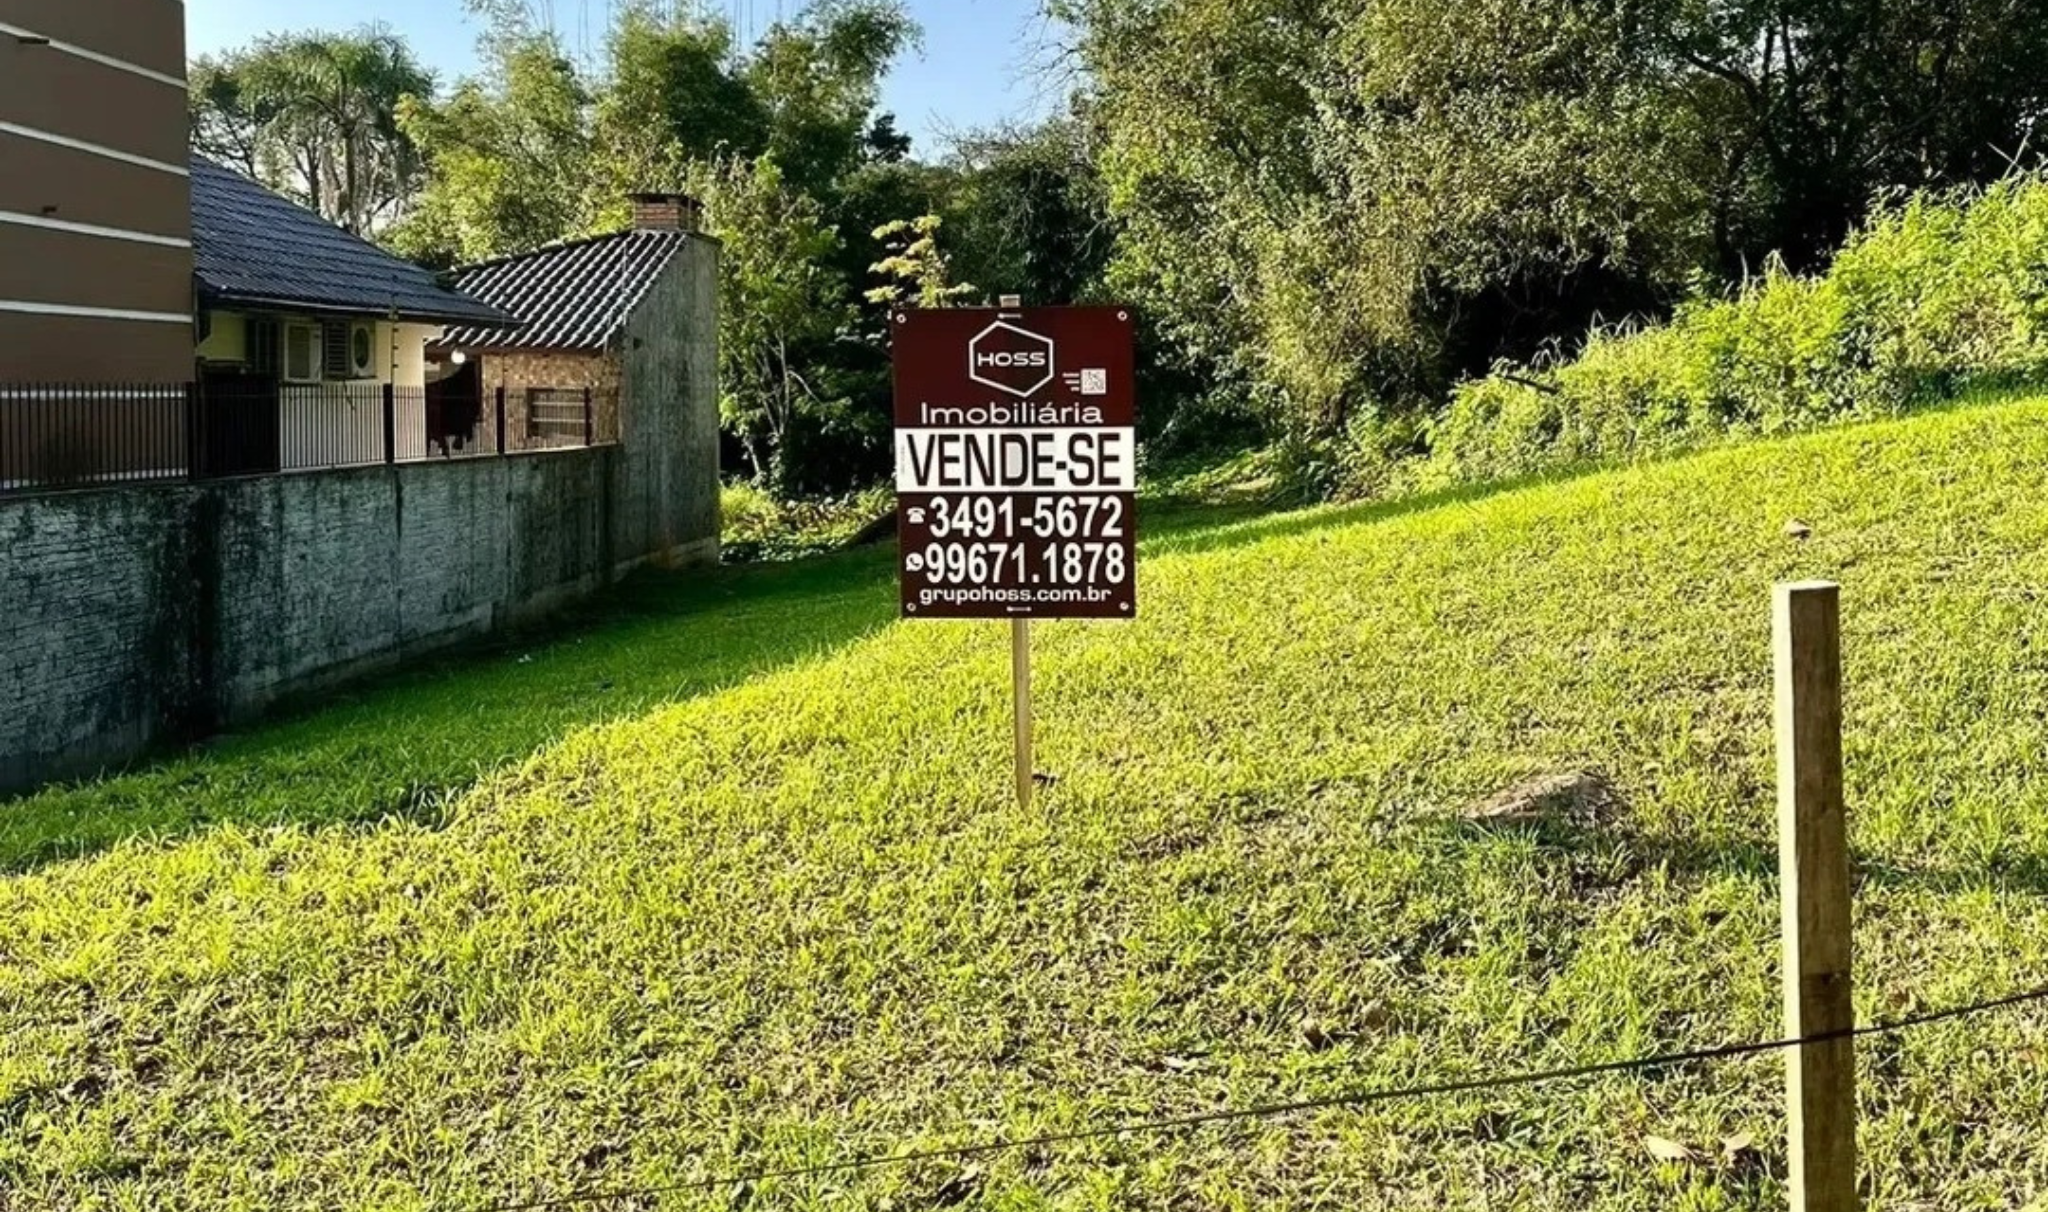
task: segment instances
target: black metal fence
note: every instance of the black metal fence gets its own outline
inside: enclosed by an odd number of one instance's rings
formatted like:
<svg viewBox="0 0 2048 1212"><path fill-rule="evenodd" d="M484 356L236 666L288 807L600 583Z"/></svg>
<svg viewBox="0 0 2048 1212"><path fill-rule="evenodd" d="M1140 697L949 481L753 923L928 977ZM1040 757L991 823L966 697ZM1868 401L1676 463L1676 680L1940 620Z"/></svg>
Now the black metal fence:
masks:
<svg viewBox="0 0 2048 1212"><path fill-rule="evenodd" d="M256 376L210 375L200 382L170 384L0 385L0 494L296 472L434 460L489 457L529 450L583 447L614 441L617 436L617 394L585 388L481 391L469 380L416 388L374 383L287 384Z"/></svg>

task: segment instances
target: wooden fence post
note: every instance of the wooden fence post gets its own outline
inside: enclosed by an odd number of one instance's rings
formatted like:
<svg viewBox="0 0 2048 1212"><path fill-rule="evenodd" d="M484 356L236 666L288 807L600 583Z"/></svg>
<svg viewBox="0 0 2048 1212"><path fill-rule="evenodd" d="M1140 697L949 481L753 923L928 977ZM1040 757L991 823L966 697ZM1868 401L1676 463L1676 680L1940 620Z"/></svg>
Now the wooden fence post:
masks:
<svg viewBox="0 0 2048 1212"><path fill-rule="evenodd" d="M1825 1041L1795 1047L1787 1053L1787 1114L1792 1212L1856 1212L1856 1102L1853 1027L1850 895L1843 783L1839 587L1829 582L1779 584L1774 601L1774 629L1781 894L1786 1032L1793 1038L1834 1035Z"/></svg>
<svg viewBox="0 0 2048 1212"><path fill-rule="evenodd" d="M594 401L592 388L585 386L583 395L584 445L590 447L596 444Z"/></svg>
<svg viewBox="0 0 2048 1212"><path fill-rule="evenodd" d="M496 424L496 453L503 457L507 452L506 389L502 384L495 390Z"/></svg>
<svg viewBox="0 0 2048 1212"><path fill-rule="evenodd" d="M387 465L396 464L396 413L395 384L386 382L382 387L383 432L384 461Z"/></svg>

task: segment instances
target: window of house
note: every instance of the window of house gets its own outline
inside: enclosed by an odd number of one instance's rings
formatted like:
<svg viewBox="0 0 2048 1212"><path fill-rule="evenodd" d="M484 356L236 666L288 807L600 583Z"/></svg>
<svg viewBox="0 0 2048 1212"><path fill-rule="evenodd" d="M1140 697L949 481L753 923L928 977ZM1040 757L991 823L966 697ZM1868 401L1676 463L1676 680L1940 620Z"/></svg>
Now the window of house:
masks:
<svg viewBox="0 0 2048 1212"><path fill-rule="evenodd" d="M297 383L316 383L321 381L321 334L319 329L308 323L285 323L283 327L283 357L282 376L285 381Z"/></svg>
<svg viewBox="0 0 2048 1212"><path fill-rule="evenodd" d="M585 393L580 390L536 388L527 392L527 434L530 440L551 445L569 444L581 445L586 438Z"/></svg>

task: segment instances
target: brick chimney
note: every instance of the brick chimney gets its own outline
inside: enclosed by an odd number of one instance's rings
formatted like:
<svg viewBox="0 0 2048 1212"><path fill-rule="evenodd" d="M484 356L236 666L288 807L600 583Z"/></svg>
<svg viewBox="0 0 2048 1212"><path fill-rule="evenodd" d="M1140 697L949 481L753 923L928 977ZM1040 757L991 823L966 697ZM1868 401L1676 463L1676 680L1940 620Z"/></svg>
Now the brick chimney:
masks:
<svg viewBox="0 0 2048 1212"><path fill-rule="evenodd" d="M702 217L702 203L689 195L677 193L638 193L630 196L633 209L633 226L635 230L672 232L676 231L693 232L700 230Z"/></svg>

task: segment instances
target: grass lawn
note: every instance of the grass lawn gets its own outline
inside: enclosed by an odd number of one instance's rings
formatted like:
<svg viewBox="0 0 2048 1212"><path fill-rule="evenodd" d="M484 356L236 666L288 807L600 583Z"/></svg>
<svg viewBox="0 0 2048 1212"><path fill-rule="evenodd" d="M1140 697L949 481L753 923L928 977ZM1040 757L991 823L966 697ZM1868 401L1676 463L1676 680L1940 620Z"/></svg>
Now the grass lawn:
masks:
<svg viewBox="0 0 2048 1212"><path fill-rule="evenodd" d="M1778 1003L1767 633L1771 582L1819 575L1843 581L1861 1012L1868 1019L2003 993L2048 977L2048 403L2022 400L1458 499L1176 528L1150 546L1138 623L1039 628L1040 763L1060 780L1029 813L1008 802L1005 630L993 624L895 624L886 555L640 585L613 617L481 666L449 665L153 769L0 807L0 1074L0 1208L462 1209L1322 1094L1597 1060L1777 1034ZM1782 1207L1778 1060L1764 1057L1560 1085L593 1205L637 1209L1768 1209ZM1863 1045L1864 1146L1872 1209L2048 1209L2048 1007L2032 1006ZM1584 766L1606 771L1625 802L1598 824L1472 827L1456 809L1524 776ZM1692 1146L1694 1162L1653 1160L1651 1134ZM1761 1147L1725 1159L1719 1142L1745 1132Z"/></svg>

